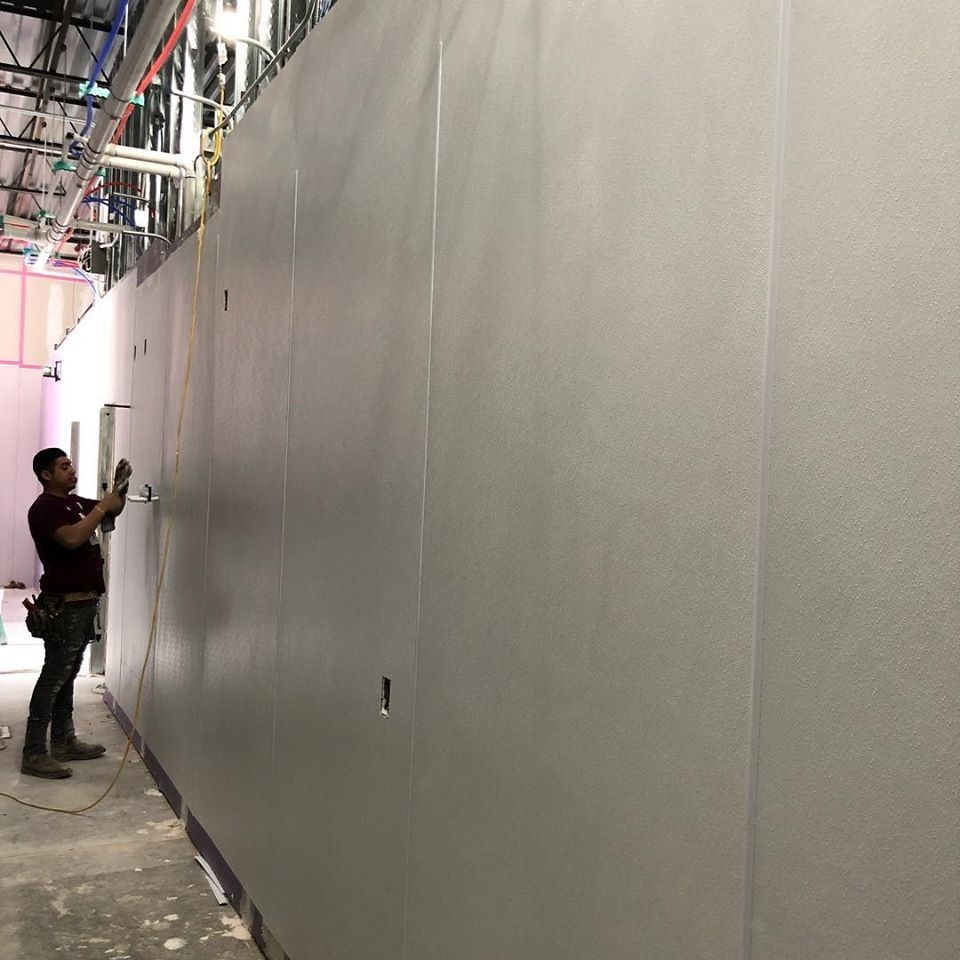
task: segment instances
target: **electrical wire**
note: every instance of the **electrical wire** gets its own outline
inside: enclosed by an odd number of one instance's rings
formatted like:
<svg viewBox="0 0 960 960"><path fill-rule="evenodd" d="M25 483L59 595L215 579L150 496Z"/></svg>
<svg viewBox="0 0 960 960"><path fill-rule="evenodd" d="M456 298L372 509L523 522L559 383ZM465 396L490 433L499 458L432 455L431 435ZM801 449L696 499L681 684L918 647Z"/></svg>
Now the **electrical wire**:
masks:
<svg viewBox="0 0 960 960"><path fill-rule="evenodd" d="M173 528L176 515L181 459L181 442L193 362L198 320L199 294L208 200L214 169L220 157L219 144L214 158L203 158L207 169L207 182L202 192L199 224L197 234L197 251L190 327L188 337L185 373L181 392L177 425L170 511L167 518L147 645L137 687L136 703L124 751L112 780L99 797L84 806L73 808L54 807L27 801L8 793L0 792L0 796L30 809L79 816L95 808L112 792L125 768L139 719L147 670L157 633L161 594L166 574ZM224 87L221 83L220 93L221 113L225 94Z"/></svg>
<svg viewBox="0 0 960 960"><path fill-rule="evenodd" d="M277 63L310 24L315 14L322 9L324 16L332 4L329 0L315 0L308 9L305 15L290 36L238 100L230 111L210 132L215 133L220 131L230 123L239 110L243 107Z"/></svg>
<svg viewBox="0 0 960 960"><path fill-rule="evenodd" d="M54 261L53 265L57 267L67 268L79 276L85 281L92 291L94 296L94 301L97 301L100 297L99 291L91 277L81 268L75 264L65 261Z"/></svg>
<svg viewBox="0 0 960 960"><path fill-rule="evenodd" d="M92 203L106 204L111 212L122 218L127 226L137 227L132 217L132 206L114 198L110 197L101 197L87 196L82 201L83 204L94 204Z"/></svg>

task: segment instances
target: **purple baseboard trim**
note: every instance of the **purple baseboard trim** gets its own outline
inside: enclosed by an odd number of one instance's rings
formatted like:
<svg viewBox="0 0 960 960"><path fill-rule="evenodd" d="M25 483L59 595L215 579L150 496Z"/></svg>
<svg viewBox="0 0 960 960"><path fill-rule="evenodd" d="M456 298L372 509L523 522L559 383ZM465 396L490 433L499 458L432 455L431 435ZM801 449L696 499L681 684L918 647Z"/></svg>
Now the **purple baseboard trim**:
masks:
<svg viewBox="0 0 960 960"><path fill-rule="evenodd" d="M261 912L250 900L240 881L209 835L191 811L186 809L186 833L197 850L211 867L230 902L241 916L250 915L250 930L253 940L265 955L269 946L273 951L271 957L277 960L291 960L285 952L278 953L275 939L265 926ZM183 797L153 752L145 745L139 732L133 729L131 720L110 691L105 686L103 696L104 702L133 743L159 788L178 817L183 820L184 803ZM248 912L242 908L248 904Z"/></svg>
<svg viewBox="0 0 960 960"><path fill-rule="evenodd" d="M221 853L212 839L192 813L188 810L186 829L187 834L200 854L212 868L228 898L236 909L240 912L243 902L244 891L241 883Z"/></svg>
<svg viewBox="0 0 960 960"><path fill-rule="evenodd" d="M122 729L132 741L134 747L142 756L142 738L139 732L133 729L132 722L124 710L116 701L114 697L106 687L103 694L103 698L108 708L114 715Z"/></svg>
<svg viewBox="0 0 960 960"><path fill-rule="evenodd" d="M142 756L145 764L157 783L159 788L176 814L178 818L182 818L183 810L183 800L180 793L164 769L148 746L144 745Z"/></svg>

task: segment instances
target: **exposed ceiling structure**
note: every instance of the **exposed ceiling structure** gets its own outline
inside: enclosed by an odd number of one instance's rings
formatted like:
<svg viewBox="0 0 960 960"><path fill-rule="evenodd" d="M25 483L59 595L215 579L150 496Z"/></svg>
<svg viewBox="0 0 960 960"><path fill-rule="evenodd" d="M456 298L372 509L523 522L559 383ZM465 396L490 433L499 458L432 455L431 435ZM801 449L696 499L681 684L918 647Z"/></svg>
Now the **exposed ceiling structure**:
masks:
<svg viewBox="0 0 960 960"><path fill-rule="evenodd" d="M24 252L28 256L78 258L85 270L103 275L108 286L125 273L153 242L170 241L191 224L199 189L206 189L199 157L201 130L221 125L227 133L259 90L287 60L304 35L327 14L332 0L34 0L0 0L0 248L2 252ZM115 86L131 82L132 103ZM222 84L225 112L216 109Z"/></svg>

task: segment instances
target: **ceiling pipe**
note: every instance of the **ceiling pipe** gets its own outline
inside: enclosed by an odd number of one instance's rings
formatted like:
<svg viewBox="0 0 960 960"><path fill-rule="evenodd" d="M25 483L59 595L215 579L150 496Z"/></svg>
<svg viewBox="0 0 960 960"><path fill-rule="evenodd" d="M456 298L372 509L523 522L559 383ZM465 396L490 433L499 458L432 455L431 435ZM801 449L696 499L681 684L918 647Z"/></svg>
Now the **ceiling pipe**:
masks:
<svg viewBox="0 0 960 960"><path fill-rule="evenodd" d="M139 160L155 164L161 164L181 168L186 172L192 174L194 170L194 160L183 155L170 153L116 143L111 143L104 150L105 156ZM78 138L72 133L67 133L65 139L67 146L68 152L72 150Z"/></svg>
<svg viewBox="0 0 960 960"><path fill-rule="evenodd" d="M181 168L188 174L192 174L194 170L194 162L191 158L178 154L167 153L117 144L112 144L106 151L106 156L124 159L139 160L151 163Z"/></svg>
<svg viewBox="0 0 960 960"><path fill-rule="evenodd" d="M113 79L111 93L102 105L99 119L84 147L81 159L65 184L66 195L59 200L53 212L55 220L44 230L40 244L39 265L44 264L58 243L66 237L90 181L96 176L106 150L143 75L150 65L151 58L178 6L178 0L151 0L143 6L143 14ZM114 158L117 163L123 158Z"/></svg>
<svg viewBox="0 0 960 960"><path fill-rule="evenodd" d="M192 172L182 166L159 162L152 162L124 156L107 155L102 158L101 166L114 169L160 176L175 179L182 179L194 176ZM52 236L56 223L48 230L48 235ZM52 243L59 242L60 238L52 239ZM57 221L62 222L60 214Z"/></svg>
<svg viewBox="0 0 960 960"><path fill-rule="evenodd" d="M151 151L140 151L154 159L142 159L138 156L128 156L112 150L115 145L110 145L102 156L100 166L121 170L151 174L177 179L194 176L192 164L179 155L159 153ZM58 144L28 139L0 136L0 151L5 149L20 152L33 152L48 156L62 157L64 149ZM56 197L66 197L66 191L57 191ZM124 148L131 151L136 148Z"/></svg>

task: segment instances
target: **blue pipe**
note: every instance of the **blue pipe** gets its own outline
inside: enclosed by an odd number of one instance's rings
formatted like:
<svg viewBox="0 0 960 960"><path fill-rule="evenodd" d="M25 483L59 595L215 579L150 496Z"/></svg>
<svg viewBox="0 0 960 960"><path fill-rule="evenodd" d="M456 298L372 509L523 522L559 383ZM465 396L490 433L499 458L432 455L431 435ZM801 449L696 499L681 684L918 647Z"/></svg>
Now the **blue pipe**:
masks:
<svg viewBox="0 0 960 960"><path fill-rule="evenodd" d="M103 48L92 69L88 83L92 86L96 81L103 67L115 41L128 5L128 0L120 0L108 35ZM80 137L86 137L93 124L93 114L92 95L88 93L86 97L86 123Z"/></svg>

